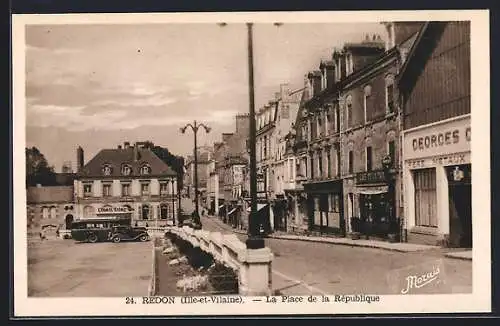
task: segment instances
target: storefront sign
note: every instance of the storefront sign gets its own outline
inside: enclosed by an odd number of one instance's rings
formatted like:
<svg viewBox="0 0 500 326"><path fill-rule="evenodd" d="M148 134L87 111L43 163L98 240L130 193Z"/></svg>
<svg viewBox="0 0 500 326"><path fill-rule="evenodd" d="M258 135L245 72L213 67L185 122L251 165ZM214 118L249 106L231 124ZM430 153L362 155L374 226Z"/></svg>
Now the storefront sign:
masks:
<svg viewBox="0 0 500 326"><path fill-rule="evenodd" d="M128 213L130 212L128 208L124 207L101 207L97 209L97 214L101 214L118 213Z"/></svg>
<svg viewBox="0 0 500 326"><path fill-rule="evenodd" d="M468 164L470 163L470 153L457 153L455 154L444 155L426 158L411 160L406 160L405 165L410 169L426 168L430 167L455 165Z"/></svg>
<svg viewBox="0 0 500 326"><path fill-rule="evenodd" d="M383 183L385 183L386 182L385 175L383 171L371 171L369 172L363 172L356 174L356 183L359 184Z"/></svg>
<svg viewBox="0 0 500 326"><path fill-rule="evenodd" d="M470 151L471 132L470 121L470 116L457 119L408 132L404 134L404 160L439 156L452 153L461 153Z"/></svg>

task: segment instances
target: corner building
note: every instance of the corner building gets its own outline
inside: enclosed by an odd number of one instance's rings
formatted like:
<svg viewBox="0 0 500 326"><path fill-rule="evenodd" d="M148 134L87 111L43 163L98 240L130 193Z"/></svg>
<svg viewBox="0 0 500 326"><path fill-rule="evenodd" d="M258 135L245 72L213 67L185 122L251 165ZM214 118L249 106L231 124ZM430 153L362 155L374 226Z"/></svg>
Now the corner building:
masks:
<svg viewBox="0 0 500 326"><path fill-rule="evenodd" d="M126 141L123 146L113 149L104 149L99 152L87 163L83 166L83 149L78 148L77 152L78 162L78 178L74 181L76 214L78 218L88 218L119 214L130 218L132 223L140 225L164 225L169 221L176 219L177 205L176 197L177 193L177 174L142 142L135 143L133 147Z"/></svg>
<svg viewBox="0 0 500 326"><path fill-rule="evenodd" d="M409 242L455 247L471 248L472 244L471 144L470 104L470 22L427 22L421 27L416 40L400 73L399 85L403 101L403 165L406 226Z"/></svg>

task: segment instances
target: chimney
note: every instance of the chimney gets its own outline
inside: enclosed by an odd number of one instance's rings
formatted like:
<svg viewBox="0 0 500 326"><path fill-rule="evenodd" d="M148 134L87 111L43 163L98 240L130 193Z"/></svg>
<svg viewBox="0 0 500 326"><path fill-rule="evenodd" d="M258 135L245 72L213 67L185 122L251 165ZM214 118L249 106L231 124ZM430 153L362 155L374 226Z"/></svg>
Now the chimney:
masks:
<svg viewBox="0 0 500 326"><path fill-rule="evenodd" d="M281 98L281 92L275 92L275 101L279 101Z"/></svg>
<svg viewBox="0 0 500 326"><path fill-rule="evenodd" d="M130 142L126 141L128 142L124 142L124 149L129 149L130 147Z"/></svg>
<svg viewBox="0 0 500 326"><path fill-rule="evenodd" d="M134 161L138 161L139 159L139 151L138 144L137 141L134 145L133 150L134 150L133 155L133 159Z"/></svg>
<svg viewBox="0 0 500 326"><path fill-rule="evenodd" d="M81 172L84 165L84 151L82 147L80 146L78 146L77 151L77 172Z"/></svg>

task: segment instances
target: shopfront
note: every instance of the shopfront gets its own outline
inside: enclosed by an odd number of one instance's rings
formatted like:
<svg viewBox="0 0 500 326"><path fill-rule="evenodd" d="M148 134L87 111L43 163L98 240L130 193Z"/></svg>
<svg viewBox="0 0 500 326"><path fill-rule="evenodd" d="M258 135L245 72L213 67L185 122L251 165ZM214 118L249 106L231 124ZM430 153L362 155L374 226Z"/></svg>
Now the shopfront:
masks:
<svg viewBox="0 0 500 326"><path fill-rule="evenodd" d="M470 114L405 131L403 135L403 160L404 168L403 173L404 183L405 213L408 232L408 242L433 242L446 246L467 248L472 246L471 148L470 142L471 138Z"/></svg>
<svg viewBox="0 0 500 326"><path fill-rule="evenodd" d="M304 184L304 189L308 199L308 212L310 229L314 231L319 231L322 233L330 233L343 234L345 230L345 224L343 215L342 200L342 181L340 180L309 183Z"/></svg>

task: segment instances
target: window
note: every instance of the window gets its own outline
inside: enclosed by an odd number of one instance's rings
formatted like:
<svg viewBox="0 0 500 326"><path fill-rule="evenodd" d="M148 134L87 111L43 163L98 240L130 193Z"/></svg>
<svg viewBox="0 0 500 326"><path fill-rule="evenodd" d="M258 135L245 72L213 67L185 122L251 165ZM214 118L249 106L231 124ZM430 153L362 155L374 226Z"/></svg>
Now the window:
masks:
<svg viewBox="0 0 500 326"><path fill-rule="evenodd" d="M335 126L335 132L339 132L340 130L340 115L339 108L340 107L336 106L334 111L335 121L334 120Z"/></svg>
<svg viewBox="0 0 500 326"><path fill-rule="evenodd" d="M393 141L389 141L388 146L388 154L391 158L391 163L394 165L396 157L395 156L395 142Z"/></svg>
<svg viewBox="0 0 500 326"><path fill-rule="evenodd" d="M353 59L352 54L348 53L350 54L346 54L345 60L346 58L346 71L347 75L348 75L352 73L354 69L353 64Z"/></svg>
<svg viewBox="0 0 500 326"><path fill-rule="evenodd" d="M86 217L90 217L94 215L95 210L93 206L85 206L83 210L84 216Z"/></svg>
<svg viewBox="0 0 500 326"><path fill-rule="evenodd" d="M351 97L348 97L347 101L346 102L346 108L347 124L347 128L351 128L353 125L353 121L352 102Z"/></svg>
<svg viewBox="0 0 500 326"><path fill-rule="evenodd" d="M86 197L90 197L92 194L92 184L88 183L86 184L84 184L84 196Z"/></svg>
<svg viewBox="0 0 500 326"><path fill-rule="evenodd" d="M310 141L314 139L313 130L313 121L311 120L309 120L309 135L308 140Z"/></svg>
<svg viewBox="0 0 500 326"><path fill-rule="evenodd" d="M372 158L372 148L373 147L369 146L367 147L366 148L366 171L372 171L372 167L373 163Z"/></svg>
<svg viewBox="0 0 500 326"><path fill-rule="evenodd" d="M49 216L49 208L47 207L42 207L42 217L43 219L47 219Z"/></svg>
<svg viewBox="0 0 500 326"><path fill-rule="evenodd" d="M145 165L141 167L140 172L141 175L146 175L150 174L151 168L147 165Z"/></svg>
<svg viewBox="0 0 500 326"><path fill-rule="evenodd" d="M328 200L329 198L329 212L340 212L340 198L339 194L330 194Z"/></svg>
<svg viewBox="0 0 500 326"><path fill-rule="evenodd" d="M160 219L167 219L168 217L169 209L168 211L168 206L166 204L162 204L160 207Z"/></svg>
<svg viewBox="0 0 500 326"><path fill-rule="evenodd" d="M332 173L331 165L330 150L327 150L326 153L326 157L327 173L327 177L330 178L331 178L332 174L331 171Z"/></svg>
<svg viewBox="0 0 500 326"><path fill-rule="evenodd" d="M323 175L323 158L322 153L320 150L318 153L318 177L320 177L320 179Z"/></svg>
<svg viewBox="0 0 500 326"><path fill-rule="evenodd" d="M348 154L348 173L351 174L353 173L353 152L351 149Z"/></svg>
<svg viewBox="0 0 500 326"><path fill-rule="evenodd" d="M323 118L319 117L317 119L317 132L318 136L321 136L322 132L323 125L322 123L322 119Z"/></svg>
<svg viewBox="0 0 500 326"><path fill-rule="evenodd" d="M392 83L386 86L386 109L388 114L394 113L394 86Z"/></svg>
<svg viewBox="0 0 500 326"><path fill-rule="evenodd" d="M312 154L310 157L310 178L313 179L314 179L314 159Z"/></svg>
<svg viewBox="0 0 500 326"><path fill-rule="evenodd" d="M168 188L168 182L164 182L160 183L160 193L163 195L168 194L169 190L168 191L169 186Z"/></svg>
<svg viewBox="0 0 500 326"><path fill-rule="evenodd" d="M337 177L340 175L341 165L340 166L341 161L340 152L337 148L336 155L336 175Z"/></svg>
<svg viewBox="0 0 500 326"><path fill-rule="evenodd" d="M143 220L148 220L150 216L150 207L147 205L143 205L142 208L141 212L141 216Z"/></svg>
<svg viewBox="0 0 500 326"><path fill-rule="evenodd" d="M108 197L112 195L111 188L111 184L107 183L106 183L104 184L103 185L103 195L104 197Z"/></svg>
<svg viewBox="0 0 500 326"><path fill-rule="evenodd" d="M263 153L263 157L264 159L267 158L267 136L264 136L264 142Z"/></svg>
<svg viewBox="0 0 500 326"><path fill-rule="evenodd" d="M130 166L126 165L125 164L122 168L122 174L125 175L130 175L132 170Z"/></svg>
<svg viewBox="0 0 500 326"><path fill-rule="evenodd" d="M436 182L436 170L433 168L429 169L423 169L414 171L413 173L415 189L415 223L417 226L432 227L437 227L437 205Z"/></svg>
<svg viewBox="0 0 500 326"><path fill-rule="evenodd" d="M149 195L149 183L141 183L141 195L146 196L144 195Z"/></svg>
<svg viewBox="0 0 500 326"><path fill-rule="evenodd" d="M131 195L130 190L130 184L128 183L123 183L122 186L122 196L127 197L125 196L129 196Z"/></svg>
<svg viewBox="0 0 500 326"><path fill-rule="evenodd" d="M112 170L111 166L107 165L106 164L103 168L103 174L107 176L111 175L112 171Z"/></svg>

